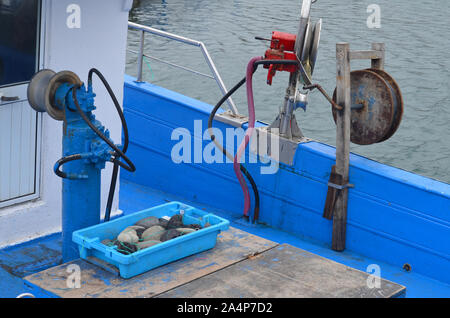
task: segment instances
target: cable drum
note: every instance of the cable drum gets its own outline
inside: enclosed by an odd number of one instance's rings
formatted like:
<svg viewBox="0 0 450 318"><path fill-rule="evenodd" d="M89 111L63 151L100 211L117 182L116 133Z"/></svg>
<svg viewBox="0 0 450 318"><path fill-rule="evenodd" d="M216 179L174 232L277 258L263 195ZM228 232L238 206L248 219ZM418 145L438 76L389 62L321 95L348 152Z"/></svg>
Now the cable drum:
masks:
<svg viewBox="0 0 450 318"><path fill-rule="evenodd" d="M388 132L379 142L387 140L395 133L399 126L402 118L403 112L403 100L401 92L399 87L395 80L386 72L382 70L378 69L367 69L376 73L381 76L382 76L385 81L389 84L391 91L394 96L394 116L392 124Z"/></svg>
<svg viewBox="0 0 450 318"><path fill-rule="evenodd" d="M382 70L375 69L351 71L351 109L350 138L351 142L361 145L368 145L381 142L390 138L399 127L403 113L403 101L400 90L396 82L389 74ZM336 109L332 107L333 117L336 123ZM333 99L336 103L336 88L333 95Z"/></svg>
<svg viewBox="0 0 450 318"><path fill-rule="evenodd" d="M54 71L47 69L43 69L35 74L32 78L28 86L27 93L27 97L30 104L33 109L38 112L47 112L54 120L62 121L64 117L63 110L58 107L55 103L55 95L56 91L61 84L67 83L75 85L81 85L81 81L77 75L70 71L63 71L56 73Z"/></svg>

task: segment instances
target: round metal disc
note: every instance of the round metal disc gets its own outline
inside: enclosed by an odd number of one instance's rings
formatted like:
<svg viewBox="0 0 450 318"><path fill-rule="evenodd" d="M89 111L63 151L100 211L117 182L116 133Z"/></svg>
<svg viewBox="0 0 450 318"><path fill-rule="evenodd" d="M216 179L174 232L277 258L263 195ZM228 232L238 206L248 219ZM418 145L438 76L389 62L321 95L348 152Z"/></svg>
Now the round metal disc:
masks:
<svg viewBox="0 0 450 318"><path fill-rule="evenodd" d="M309 57L310 47L311 47L312 31L311 25L310 21L309 21L306 28L303 46L301 56L301 60L304 64L306 62Z"/></svg>
<svg viewBox="0 0 450 318"><path fill-rule="evenodd" d="M79 78L76 74L70 71L61 71L54 75L50 80L47 87L45 94L45 105L47 113L53 118L57 120L63 120L64 116L63 110L56 106L54 104L55 95L56 91L61 84L81 85L82 83Z"/></svg>
<svg viewBox="0 0 450 318"><path fill-rule="evenodd" d="M350 138L353 143L363 145L367 145L379 142L387 135L392 125L394 114L394 98L390 86L381 76L374 72L366 70L351 71L351 108ZM333 107L333 117L336 122L336 111ZM333 95L333 100L336 101L336 89Z"/></svg>
<svg viewBox="0 0 450 318"><path fill-rule="evenodd" d="M50 80L56 73L49 69L43 69L33 75L27 89L27 98L30 105L35 111L40 112L46 112L46 100L45 95L46 89Z"/></svg>
<svg viewBox="0 0 450 318"><path fill-rule="evenodd" d="M402 119L404 108L402 95L399 87L395 80L388 73L383 70L377 69L367 69L370 71L374 72L383 77L383 78L390 86L392 92L394 96L394 105L395 103L393 121L390 128L388 132L380 141L381 142L387 140L394 135L399 126Z"/></svg>
<svg viewBox="0 0 450 318"><path fill-rule="evenodd" d="M311 74L313 73L318 54L318 50L320 41L320 36L322 24L322 19L319 19L319 20L315 25L313 33L311 49L310 50L309 57L311 69Z"/></svg>

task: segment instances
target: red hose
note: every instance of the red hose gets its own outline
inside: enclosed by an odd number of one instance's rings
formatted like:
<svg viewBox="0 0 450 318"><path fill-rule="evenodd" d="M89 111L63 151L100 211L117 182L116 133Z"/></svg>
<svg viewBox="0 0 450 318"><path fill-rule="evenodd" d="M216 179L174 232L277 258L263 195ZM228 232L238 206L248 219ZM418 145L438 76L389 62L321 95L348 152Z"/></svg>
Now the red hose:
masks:
<svg viewBox="0 0 450 318"><path fill-rule="evenodd" d="M234 158L234 170L237 177L241 186L244 196L244 215L248 217L248 212L250 208L250 197L247 185L243 176L240 170L240 159L246 148L249 142L254 129L255 121L255 113L253 93L252 84L252 78L254 70L254 63L258 61L262 60L262 57L253 57L248 64L246 74L246 80L247 96L249 119L248 124L248 128L244 137L243 141L242 141Z"/></svg>

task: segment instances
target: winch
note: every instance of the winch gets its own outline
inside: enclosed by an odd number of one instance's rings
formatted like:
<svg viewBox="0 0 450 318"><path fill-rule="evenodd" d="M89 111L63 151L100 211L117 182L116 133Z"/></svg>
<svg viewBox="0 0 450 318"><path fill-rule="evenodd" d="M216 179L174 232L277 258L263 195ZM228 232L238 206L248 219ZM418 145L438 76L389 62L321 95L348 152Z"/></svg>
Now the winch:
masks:
<svg viewBox="0 0 450 318"><path fill-rule="evenodd" d="M79 257L78 247L72 241L72 233L77 230L100 223L101 193L101 171L105 166L106 161L114 163L111 185L105 215L105 220L109 220L119 165L129 171L135 171L135 166L125 154L128 144L128 135L127 126L120 106L110 86L104 77L96 68L89 71L87 88L77 75L70 71L62 71L57 73L48 69L44 69L35 74L32 78L27 91L29 102L32 108L38 112L47 112L54 120L63 121L63 157L55 163L54 173L63 179L62 190L62 213L63 261L66 262ZM94 73L101 79L112 99L122 121L124 140L123 146L115 145L110 138L109 131L97 120L92 112L96 109L94 102L95 95L92 85L92 77Z"/></svg>
<svg viewBox="0 0 450 318"><path fill-rule="evenodd" d="M384 69L384 43L372 43L372 50L358 51L350 51L349 43L336 43L336 87L332 99L320 84L313 83L312 78L316 63L322 23L320 18L313 26L310 16L311 6L315 1L303 0L298 31L297 35L273 30L271 38L255 37L256 40L270 41L270 48L266 50L264 57L256 57L251 59L247 67L246 77L233 87L216 105L210 115L208 125L211 138L222 152L229 158L234 160L234 170L244 194L244 216L249 219L250 198L248 189L242 173L246 176L253 189L255 200L253 221L258 220L259 206L259 196L257 187L252 177L239 161L255 129L258 140L266 139L265 146L252 150L262 157L268 156L280 163L292 165L298 144L311 140L304 137L293 112L300 107L306 110L309 92L316 89L325 97L332 106L332 112L336 125L336 164L331 170L327 197L324 210L324 218L333 219L333 249L342 251L345 247L345 231L348 187L354 187L349 182L349 157L350 141L357 144L366 145L382 142L392 137L400 124L403 112L403 101L399 87L395 81ZM212 121L219 107L245 82L247 87L247 98L249 115L247 132L234 158L215 139L212 129ZM268 126L255 128L255 110L252 85L252 76L259 64L268 69L267 84L271 85L276 72L284 71L290 74L283 105L274 121ZM371 68L351 72L350 61L356 59L371 60ZM278 139L278 149L273 149L269 142L274 137Z"/></svg>
<svg viewBox="0 0 450 318"><path fill-rule="evenodd" d="M369 69L352 71L350 75L351 87L351 108L350 141L356 144L365 145L382 142L390 138L395 133L401 122L403 111L403 102L401 93L398 85L392 77L385 71L381 69L371 68ZM332 108L333 117L336 122L337 108ZM333 95L333 100L336 101L336 89Z"/></svg>

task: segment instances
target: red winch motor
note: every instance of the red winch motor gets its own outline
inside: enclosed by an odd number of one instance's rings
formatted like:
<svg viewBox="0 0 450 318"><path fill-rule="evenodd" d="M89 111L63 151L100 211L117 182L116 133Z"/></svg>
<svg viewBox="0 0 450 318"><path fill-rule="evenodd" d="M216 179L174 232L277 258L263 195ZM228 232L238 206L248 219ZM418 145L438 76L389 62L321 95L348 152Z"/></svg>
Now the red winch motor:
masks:
<svg viewBox="0 0 450 318"><path fill-rule="evenodd" d="M276 31L273 31L272 34L270 49L266 50L265 55L265 60L289 60L298 61L297 57L294 51L296 39L296 35L288 33ZM267 80L267 84L272 85L272 79L275 75L277 71L286 71L292 73L298 71L298 66L292 65L270 64L272 65L264 65L264 67L269 69Z"/></svg>

